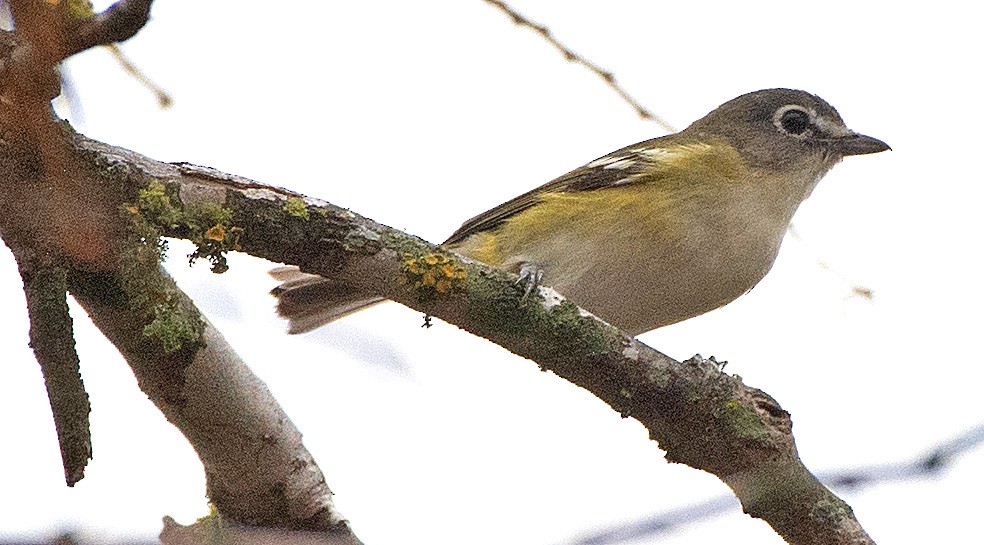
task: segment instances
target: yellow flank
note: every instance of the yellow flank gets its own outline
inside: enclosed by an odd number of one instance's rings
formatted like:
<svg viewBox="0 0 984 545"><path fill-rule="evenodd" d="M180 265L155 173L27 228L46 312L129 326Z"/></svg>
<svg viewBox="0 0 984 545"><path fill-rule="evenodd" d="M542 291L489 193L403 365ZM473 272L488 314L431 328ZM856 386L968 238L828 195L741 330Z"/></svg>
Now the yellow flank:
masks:
<svg viewBox="0 0 984 545"><path fill-rule="evenodd" d="M498 238L493 234L487 231L483 231L472 236L460 242L459 244L452 246L456 251L475 260L497 267L501 267L503 262L503 257L499 249Z"/></svg>
<svg viewBox="0 0 984 545"><path fill-rule="evenodd" d="M494 229L477 233L451 247L462 254L493 266L501 267L522 256L530 245L540 241L559 240L562 233L584 239L612 236L612 231L630 230L638 235L658 232L663 240L672 240L674 234L685 227L688 215L692 213L700 202L728 197L720 190L743 181L744 162L735 150L722 142L717 145L702 143L627 151L647 166L641 173L633 173L619 185L583 191L549 191L538 195L538 203L506 219Z"/></svg>
<svg viewBox="0 0 984 545"><path fill-rule="evenodd" d="M578 234L605 233L611 225L619 223L626 215L631 216L641 229L654 222L661 223L666 219L666 201L669 197L661 186L635 184L592 191L567 193L548 193L543 195L539 204L517 215L505 224L501 230L501 235L516 234L531 240L538 240L550 235L553 230L564 230Z"/></svg>

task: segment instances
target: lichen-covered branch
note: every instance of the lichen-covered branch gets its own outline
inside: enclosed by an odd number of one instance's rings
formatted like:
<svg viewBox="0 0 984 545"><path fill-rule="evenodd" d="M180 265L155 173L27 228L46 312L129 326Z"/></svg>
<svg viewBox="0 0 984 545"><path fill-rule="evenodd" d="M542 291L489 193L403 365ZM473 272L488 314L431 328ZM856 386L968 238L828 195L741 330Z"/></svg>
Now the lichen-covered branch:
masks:
<svg viewBox="0 0 984 545"><path fill-rule="evenodd" d="M624 416L638 419L667 453L667 459L713 473L730 486L749 514L767 520L790 544L872 544L846 504L818 482L799 460L792 435L790 417L771 397L722 372L716 362L698 357L678 363L584 312L548 288L541 289L538 297L524 298L513 277L501 271L470 262L422 240L384 226L322 201L207 168L184 164L165 164L78 136L75 146L107 164L125 165L134 181L146 187L160 183L174 199L169 205L186 210L216 205L227 211L224 232L236 229L236 247L253 255L300 266L303 270L337 278L368 293L387 297L486 338L589 390ZM171 236L190 236L185 227L164 228Z"/></svg>
<svg viewBox="0 0 984 545"><path fill-rule="evenodd" d="M253 525L319 530L351 545L359 542L331 504L331 493L296 430L271 395L159 267L161 234L192 239L217 271L225 267L223 252L239 250L275 261L297 264L305 271L338 278L364 292L389 298L482 336L588 390L627 417L638 419L667 452L667 459L713 473L730 486L748 513L768 521L790 544L871 544L847 505L819 483L798 459L789 416L769 396L722 372L716 362L697 357L680 364L593 317L546 288L527 298L509 274L462 259L429 243L318 200L199 166L167 164L87 139L52 120L48 100L58 91L54 65L77 49L133 33L144 23L149 2L123 1L109 10L104 19L90 17L87 35L73 21L67 2L11 0L18 36L0 33L0 232L16 254L41 250L59 264L45 280L29 280L28 292L61 294L66 286L129 362L142 389L193 444L206 469L209 496L224 516Z"/></svg>
<svg viewBox="0 0 984 545"><path fill-rule="evenodd" d="M73 175L71 184L52 184L41 153L21 140L0 142L0 233L17 256L42 251L63 268L62 290L67 288L131 366L142 390L189 440L205 466L209 498L227 519L258 526L318 530L352 544L359 542L332 503L332 495L317 465L301 442L301 436L270 393L160 267L159 235L166 229L200 233L204 252L217 253L225 246L207 246L208 232L214 237L225 216L217 206L166 208L169 197L144 183L148 179L139 167L79 146L76 134L59 127L63 156ZM59 349L72 334L65 330L59 338L31 336L38 351ZM32 329L66 322L51 324L32 315ZM37 281L29 278L29 298Z"/></svg>
<svg viewBox="0 0 984 545"><path fill-rule="evenodd" d="M360 544L346 521L334 508L331 493L320 470L302 443L300 433L263 383L247 367L219 333L206 321L202 321L201 344L186 344L176 351L163 352L159 340L147 335L140 321L133 319L130 296L117 273L95 273L73 270L68 277L68 288L99 328L123 355L133 371L141 388L170 421L179 428L195 449L205 468L209 498L223 515L240 523L263 527L321 531L348 545ZM175 286L164 270L158 272L180 307L193 308L193 303Z"/></svg>
<svg viewBox="0 0 984 545"><path fill-rule="evenodd" d="M84 417L88 409L73 350L71 326L64 300L66 288L80 302L103 333L117 346L135 373L141 388L192 444L205 466L208 496L227 520L265 527L315 530L350 545L360 543L343 517L334 509L331 492L297 431L268 390L160 268L162 229L199 233L201 253L220 269L226 246L212 239L234 240L234 230L223 230L223 212L217 207L166 209L167 196L148 186L143 171L79 146L73 131L52 116L50 101L58 92L56 64L73 50L65 44L77 29L64 1L10 0L17 32L0 32L0 233L21 264L31 314L32 344L43 367L70 485L80 478L90 451ZM102 19L92 20L92 33L119 39L133 24L111 20L140 2L122 2ZM54 266L26 267L22 256L41 255Z"/></svg>
<svg viewBox="0 0 984 545"><path fill-rule="evenodd" d="M81 479L92 452L89 424L90 403L79 370L79 358L76 351L71 318L66 300L67 290L65 269L41 259L19 252L18 263L24 284L30 324L30 342L43 374L60 447L66 482L71 487Z"/></svg>

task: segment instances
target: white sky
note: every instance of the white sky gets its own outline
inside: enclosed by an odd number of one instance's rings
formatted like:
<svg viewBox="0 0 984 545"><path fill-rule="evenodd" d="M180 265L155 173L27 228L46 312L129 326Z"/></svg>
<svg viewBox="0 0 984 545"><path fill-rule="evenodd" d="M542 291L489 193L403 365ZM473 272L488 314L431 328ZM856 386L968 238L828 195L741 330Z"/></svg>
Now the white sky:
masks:
<svg viewBox="0 0 984 545"><path fill-rule="evenodd" d="M514 8L551 28L559 39L614 73L631 94L680 128L743 91L779 86L807 89L832 102L852 129L886 140L896 151L848 159L829 174L795 219L802 241L788 239L772 272L755 290L722 310L642 336L644 342L679 359L698 353L730 361L727 371L768 392L792 413L801 457L815 470L907 459L982 421L980 222L981 35L972 3L934 2L931 6L888 2L575 2L514 0ZM101 50L83 54L68 65L85 117L74 124L87 135L164 160L196 162L316 196L436 242L444 239L463 220L620 146L660 135L586 70L568 63L538 38L479 0L397 2L184 2L157 0L149 26L123 48L132 59L173 94L176 105L165 112ZM392 303L375 308L306 336L289 338L272 311L266 261L232 255L232 271L221 276L184 265L189 246L173 242L169 268L278 397L299 428L358 535L368 544L552 544L604 526L727 492L713 476L667 462L641 426L534 364L443 323L424 331L419 314ZM0 457L0 542L76 529L102 542L157 535L163 514L187 524L206 512L203 471L190 447L139 391L123 361L80 312L74 313L84 379L91 398L95 459L75 489L66 489L41 375L27 345L27 320L15 264L6 249L0 252L1 345L0 404L5 438ZM940 479L885 485L844 496L877 543L963 543L978 539L984 450L967 454ZM664 538L661 543L783 543L765 524L736 512ZM816 264L817 255L851 281L874 289L873 302L850 297L849 284Z"/></svg>

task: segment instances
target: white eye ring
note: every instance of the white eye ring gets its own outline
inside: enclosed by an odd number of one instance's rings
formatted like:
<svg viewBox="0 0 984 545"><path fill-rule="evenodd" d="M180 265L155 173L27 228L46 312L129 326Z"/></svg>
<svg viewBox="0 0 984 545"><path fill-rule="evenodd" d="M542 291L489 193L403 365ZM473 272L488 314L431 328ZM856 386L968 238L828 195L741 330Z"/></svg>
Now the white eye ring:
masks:
<svg viewBox="0 0 984 545"><path fill-rule="evenodd" d="M774 115L773 120L773 124L781 131L794 137L801 138L808 136L813 132L809 129L815 125L816 114L811 110L799 105L793 104L788 104L779 108Z"/></svg>

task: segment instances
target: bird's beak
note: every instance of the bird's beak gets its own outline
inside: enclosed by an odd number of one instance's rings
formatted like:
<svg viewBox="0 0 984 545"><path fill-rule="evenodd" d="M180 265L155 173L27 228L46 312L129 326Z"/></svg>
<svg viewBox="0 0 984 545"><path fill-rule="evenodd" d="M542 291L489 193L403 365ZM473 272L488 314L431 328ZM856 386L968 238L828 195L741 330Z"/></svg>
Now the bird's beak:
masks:
<svg viewBox="0 0 984 545"><path fill-rule="evenodd" d="M880 140L869 136L853 133L837 138L833 141L833 148L843 156L869 154L890 150L891 146Z"/></svg>

